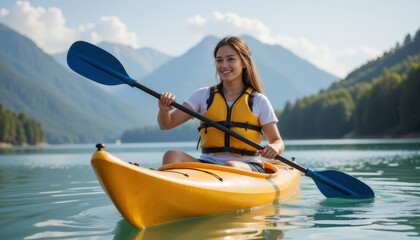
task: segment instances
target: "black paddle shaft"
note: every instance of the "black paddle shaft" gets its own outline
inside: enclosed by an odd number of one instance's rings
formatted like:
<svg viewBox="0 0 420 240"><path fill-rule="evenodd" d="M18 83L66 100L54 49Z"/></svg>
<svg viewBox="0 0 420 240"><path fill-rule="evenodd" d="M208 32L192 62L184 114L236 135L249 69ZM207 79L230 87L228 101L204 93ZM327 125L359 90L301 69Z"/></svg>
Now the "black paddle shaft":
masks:
<svg viewBox="0 0 420 240"><path fill-rule="evenodd" d="M70 68L85 77L101 84L108 85L118 85L124 83L133 87L135 86L140 89L159 99L161 95L138 83L133 79L128 76L121 63L113 56L109 53L87 42L79 41L73 44L69 50L67 57L67 61ZM315 172L308 168L304 168L293 162L278 155L274 158L302 172L307 176L312 178L322 193L327 197L331 197L335 198L340 197L370 198L374 197L374 193L372 189L364 183L353 177L342 172L330 170L319 172ZM215 122L173 101L171 105L188 114L207 123L221 131L222 131L259 150L265 148L258 144Z"/></svg>
<svg viewBox="0 0 420 240"><path fill-rule="evenodd" d="M258 144L227 128L222 125L203 116L176 102L172 102L171 105L184 112L198 119L203 121L220 130L230 135L259 150L264 149L264 147ZM306 174L308 170L305 168L289 160L284 158L277 153L275 159L279 160L288 165ZM160 99L160 94L136 82L132 86L142 90L159 99Z"/></svg>

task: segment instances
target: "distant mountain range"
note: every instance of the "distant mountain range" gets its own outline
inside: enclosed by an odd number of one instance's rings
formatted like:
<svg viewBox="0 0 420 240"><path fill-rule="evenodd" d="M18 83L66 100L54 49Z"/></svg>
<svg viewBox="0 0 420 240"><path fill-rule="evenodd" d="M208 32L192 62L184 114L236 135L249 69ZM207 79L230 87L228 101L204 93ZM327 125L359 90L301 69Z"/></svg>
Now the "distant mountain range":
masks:
<svg viewBox="0 0 420 240"><path fill-rule="evenodd" d="M120 136L123 130L135 127L156 125L157 100L145 93L127 86L115 87L106 87L113 90L104 90L104 87L86 79L69 70L64 64L66 53L52 57L46 54L29 39L0 23L0 101L4 107L17 112L23 112L41 122L46 131L48 143L68 143L110 141ZM178 102L182 102L193 90L205 86L217 84L212 52L219 39L211 36L205 38L197 45L181 56L174 58L155 50L146 48L137 50L117 44L103 43L99 46L109 51L121 61L129 74L143 84L158 92L163 91L170 91L176 94ZM280 46L266 45L249 36L242 36L249 46L251 50L264 85L265 92L275 109L281 109L287 100L292 101L299 97L317 92L339 79L334 76L319 69Z"/></svg>
<svg viewBox="0 0 420 240"><path fill-rule="evenodd" d="M248 45L252 52L258 70L263 82L263 87L265 92L275 109L282 109L288 99L292 101L299 97L310 94L316 93L321 89L326 88L339 78L317 68L305 60L298 57L288 50L278 45L273 46L264 44L249 36L241 36ZM182 102L191 93L196 89L206 86L217 84L213 52L215 46L220 39L210 36L205 38L197 45L188 51L183 55L172 59L150 74L138 80L143 84L157 92L168 91L175 94L178 102ZM112 93L117 97L131 103L135 103L140 109L151 108L156 108L156 99L128 88L121 88Z"/></svg>
<svg viewBox="0 0 420 240"><path fill-rule="evenodd" d="M47 143L72 143L87 142L110 141L120 136L122 131L129 127L139 126L143 122L150 123L151 119L150 115L141 112L126 103L119 100L100 88L94 83L64 68L52 57L46 54L30 40L0 23L0 101L4 107L16 112L23 112L41 122L46 133Z"/></svg>

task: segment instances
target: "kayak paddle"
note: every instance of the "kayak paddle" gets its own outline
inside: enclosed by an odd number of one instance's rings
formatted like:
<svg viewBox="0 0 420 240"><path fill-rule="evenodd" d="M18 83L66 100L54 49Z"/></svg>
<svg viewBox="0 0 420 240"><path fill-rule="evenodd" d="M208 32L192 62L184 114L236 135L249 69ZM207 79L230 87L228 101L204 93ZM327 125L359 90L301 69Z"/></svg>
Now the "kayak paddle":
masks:
<svg viewBox="0 0 420 240"><path fill-rule="evenodd" d="M160 94L142 85L135 80L129 77L121 63L112 55L99 47L83 41L74 42L68 51L67 60L69 67L74 71L87 78L104 85L111 85L128 84L129 86L138 88L159 99ZM329 170L318 172L303 167L294 162L278 155L274 158L302 172L307 176L312 178L323 195L328 198L370 198L374 197L374 192L370 187L361 181L347 174L337 171ZM265 148L216 122L213 121L173 101L172 105L178 109L234 137L259 150Z"/></svg>

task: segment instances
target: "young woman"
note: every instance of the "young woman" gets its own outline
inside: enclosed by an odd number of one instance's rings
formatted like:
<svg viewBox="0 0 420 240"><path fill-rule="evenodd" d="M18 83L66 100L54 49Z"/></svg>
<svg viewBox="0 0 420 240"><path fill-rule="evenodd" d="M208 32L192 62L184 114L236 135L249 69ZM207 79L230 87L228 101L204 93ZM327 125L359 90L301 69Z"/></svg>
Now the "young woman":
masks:
<svg viewBox="0 0 420 240"><path fill-rule="evenodd" d="M218 122L236 132L260 144L263 132L269 143L264 149L260 151L221 131L202 122L200 126L200 134L202 155L197 159L181 151L171 149L164 154L162 165L178 162L199 162L223 165L256 172L264 172L264 168L259 156L269 159L273 158L284 151L284 145L276 125L277 119L270 103L263 93L258 75L248 47L244 41L237 37L226 37L219 42L215 48L214 53L217 74L220 78L220 83L216 86L200 88L191 94L182 105L214 121ZM189 120L191 116L177 109L171 112L174 107L170 105L175 100L175 96L168 92L163 92L158 103L159 107L158 122L161 129L169 130Z"/></svg>

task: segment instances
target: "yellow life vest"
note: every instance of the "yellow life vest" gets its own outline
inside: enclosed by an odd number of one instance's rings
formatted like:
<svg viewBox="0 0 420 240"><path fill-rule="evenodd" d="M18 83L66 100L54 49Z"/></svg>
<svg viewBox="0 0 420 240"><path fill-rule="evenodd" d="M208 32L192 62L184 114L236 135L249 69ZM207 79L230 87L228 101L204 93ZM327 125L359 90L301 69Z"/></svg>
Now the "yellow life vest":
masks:
<svg viewBox="0 0 420 240"><path fill-rule="evenodd" d="M245 88L241 95L233 104L230 108L228 106L222 91L222 85L221 84L211 87L210 96L207 102L207 110L204 114L204 116L229 128L233 131L259 144L262 139L261 127L258 120L252 112L253 99L257 91L250 87ZM202 153L213 153L230 152L237 156L244 156L242 155L254 156L258 156L258 150L239 140L213 127L206 123L201 121L201 124L199 128L200 134Z"/></svg>

